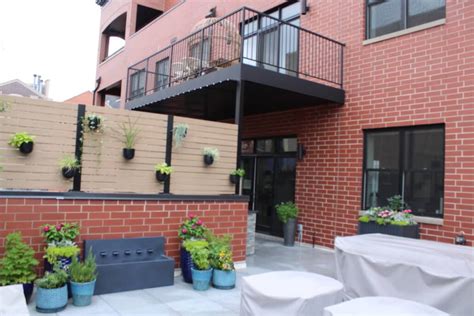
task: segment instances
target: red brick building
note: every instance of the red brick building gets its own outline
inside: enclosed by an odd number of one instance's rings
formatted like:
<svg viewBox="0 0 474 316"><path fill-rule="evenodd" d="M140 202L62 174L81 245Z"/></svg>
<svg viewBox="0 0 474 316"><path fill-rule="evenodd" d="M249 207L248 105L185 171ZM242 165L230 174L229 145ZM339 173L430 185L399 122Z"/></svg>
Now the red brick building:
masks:
<svg viewBox="0 0 474 316"><path fill-rule="evenodd" d="M422 238L452 243L455 235L463 230L470 245L474 237L474 44L474 2L469 0L303 1L200 1L194 0L120 1L110 0L102 7L101 38L97 76L100 80L96 98L103 105L107 98L120 98L121 106L132 109L191 116L215 120L234 120L241 125L241 155L239 163L248 171L242 190L251 197L250 208L258 210L257 230L277 235L281 233L273 205L293 198L301 209L304 242L331 246L335 236L355 234L359 210L386 203L386 198L396 194L402 195L418 217ZM123 48L109 55L108 46L113 36L123 39Z"/></svg>

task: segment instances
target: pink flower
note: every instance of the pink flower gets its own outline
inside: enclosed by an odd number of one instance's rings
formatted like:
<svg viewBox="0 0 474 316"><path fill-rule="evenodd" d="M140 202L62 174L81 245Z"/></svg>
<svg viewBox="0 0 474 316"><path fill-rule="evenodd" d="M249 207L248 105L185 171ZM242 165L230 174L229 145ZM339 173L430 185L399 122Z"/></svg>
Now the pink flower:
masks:
<svg viewBox="0 0 474 316"><path fill-rule="evenodd" d="M187 233L187 229L183 228L182 231L183 234L186 234Z"/></svg>
<svg viewBox="0 0 474 316"><path fill-rule="evenodd" d="M56 230L59 231L60 231L62 227L63 226L59 224L57 225L56 226Z"/></svg>
<svg viewBox="0 0 474 316"><path fill-rule="evenodd" d="M190 214L189 217L191 219L192 219L196 216L194 214Z"/></svg>
<svg viewBox="0 0 474 316"><path fill-rule="evenodd" d="M48 232L50 230L49 226L46 226L43 228L44 232Z"/></svg>
<svg viewBox="0 0 474 316"><path fill-rule="evenodd" d="M413 211L411 209L407 209L402 212L406 213L410 213Z"/></svg>
<svg viewBox="0 0 474 316"><path fill-rule="evenodd" d="M201 224L202 226L202 220L198 220L196 224L200 226Z"/></svg>

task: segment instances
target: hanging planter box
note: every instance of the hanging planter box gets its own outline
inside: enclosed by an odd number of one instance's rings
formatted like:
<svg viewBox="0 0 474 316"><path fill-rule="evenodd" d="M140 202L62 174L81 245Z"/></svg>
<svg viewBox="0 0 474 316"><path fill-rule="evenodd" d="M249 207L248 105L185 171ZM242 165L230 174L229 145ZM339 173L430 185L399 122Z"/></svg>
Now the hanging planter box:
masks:
<svg viewBox="0 0 474 316"><path fill-rule="evenodd" d="M358 230L358 234L363 234L378 233L410 238L419 239L419 224L413 225L408 225L404 226L396 225L380 225L375 222L370 222L366 223L362 222L359 222Z"/></svg>
<svg viewBox="0 0 474 316"><path fill-rule="evenodd" d="M134 158L135 153L135 149L131 148L123 148L123 156L126 160L130 160Z"/></svg>
<svg viewBox="0 0 474 316"><path fill-rule="evenodd" d="M24 154L28 154L32 152L33 150L34 143L33 142L30 142L26 143L22 143L19 148L20 152Z"/></svg>
<svg viewBox="0 0 474 316"><path fill-rule="evenodd" d="M237 184L239 181L239 176L237 175L231 175L230 174L229 179L232 184Z"/></svg>
<svg viewBox="0 0 474 316"><path fill-rule="evenodd" d="M66 168L68 167L64 167L61 169L63 177L67 179L73 178L76 174L76 169Z"/></svg>
<svg viewBox="0 0 474 316"><path fill-rule="evenodd" d="M204 155L203 158L204 163L207 165L212 165L214 161L214 157L210 155Z"/></svg>
<svg viewBox="0 0 474 316"><path fill-rule="evenodd" d="M167 174L162 173L158 171L156 171L156 177L157 181L161 183L166 181L169 177L169 175Z"/></svg>

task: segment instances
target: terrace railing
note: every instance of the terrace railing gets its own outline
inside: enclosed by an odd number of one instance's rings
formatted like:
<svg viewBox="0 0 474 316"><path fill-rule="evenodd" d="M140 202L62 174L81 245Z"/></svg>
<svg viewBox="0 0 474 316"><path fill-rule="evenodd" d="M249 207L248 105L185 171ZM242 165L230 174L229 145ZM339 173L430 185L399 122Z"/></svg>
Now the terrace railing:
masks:
<svg viewBox="0 0 474 316"><path fill-rule="evenodd" d="M289 22L278 19L252 9L244 7L222 18L207 18L197 25L191 34L128 68L127 100L131 100L183 82L232 65L238 63L242 63L309 80L317 81L325 84L342 88L343 84L343 54L344 44L298 26L299 19Z"/></svg>

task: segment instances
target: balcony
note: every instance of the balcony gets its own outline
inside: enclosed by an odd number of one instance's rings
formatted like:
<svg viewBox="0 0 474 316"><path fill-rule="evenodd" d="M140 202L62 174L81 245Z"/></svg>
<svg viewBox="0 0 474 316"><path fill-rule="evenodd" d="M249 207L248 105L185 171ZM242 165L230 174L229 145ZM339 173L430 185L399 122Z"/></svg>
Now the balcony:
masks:
<svg viewBox="0 0 474 316"><path fill-rule="evenodd" d="M180 115L217 120L228 119L237 116L237 111L242 110L241 114L254 114L322 104L343 104L345 96L343 88L343 56L344 44L329 38L299 27L299 18L289 21L284 21L246 7L221 18L207 18L197 24L189 35L128 68L127 97L126 108L137 110Z"/></svg>

